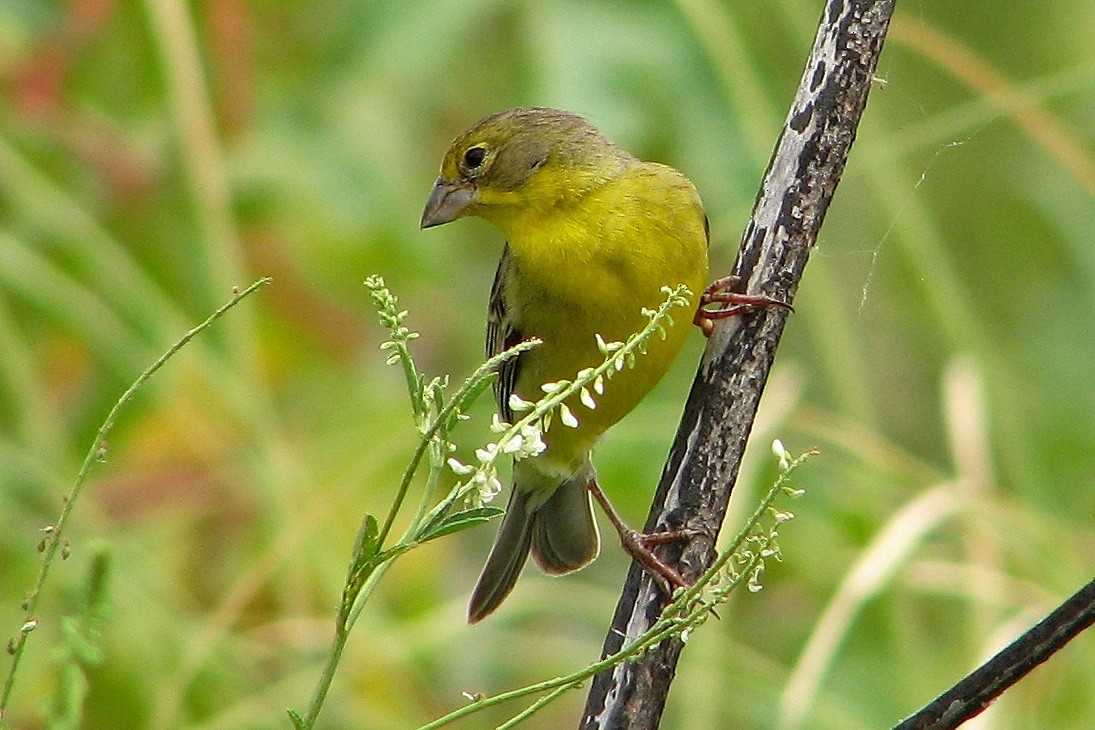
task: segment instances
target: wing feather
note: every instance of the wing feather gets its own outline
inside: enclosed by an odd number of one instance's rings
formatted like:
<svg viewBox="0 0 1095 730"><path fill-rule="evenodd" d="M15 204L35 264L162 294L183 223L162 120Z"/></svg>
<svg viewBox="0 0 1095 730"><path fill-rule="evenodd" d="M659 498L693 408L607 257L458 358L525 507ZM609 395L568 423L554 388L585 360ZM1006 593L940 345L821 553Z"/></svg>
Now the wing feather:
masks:
<svg viewBox="0 0 1095 730"><path fill-rule="evenodd" d="M493 283L488 308L486 346L486 352L488 359L517 344L524 339L517 326L515 313L507 310L505 288L511 272L512 262L507 244L503 251ZM499 376L493 384L493 389L500 413L505 420L513 422L513 415L509 403L509 399L514 390L522 360L528 353L523 353L506 361L499 367Z"/></svg>

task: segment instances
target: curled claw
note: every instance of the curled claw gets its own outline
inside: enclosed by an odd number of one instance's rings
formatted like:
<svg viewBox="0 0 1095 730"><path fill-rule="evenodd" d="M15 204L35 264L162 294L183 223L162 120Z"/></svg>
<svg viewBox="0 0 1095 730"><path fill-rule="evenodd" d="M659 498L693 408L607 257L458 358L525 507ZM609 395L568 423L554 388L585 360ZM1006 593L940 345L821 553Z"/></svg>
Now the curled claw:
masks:
<svg viewBox="0 0 1095 730"><path fill-rule="evenodd" d="M700 328L705 337L710 337L716 320L727 318L757 309L776 307L792 312L793 308L790 304L763 294L747 294L731 290L741 282L740 276L727 276L717 280L708 287L701 296L693 323Z"/></svg>
<svg viewBox="0 0 1095 730"><path fill-rule="evenodd" d="M652 548L659 545L685 540L702 533L698 530L685 528L651 533L644 533L627 526L595 480L591 479L588 485L589 491L598 502L619 534L621 544L627 553L661 584L667 596L672 594L676 588L689 588L690 584L675 568L667 564L652 552Z"/></svg>

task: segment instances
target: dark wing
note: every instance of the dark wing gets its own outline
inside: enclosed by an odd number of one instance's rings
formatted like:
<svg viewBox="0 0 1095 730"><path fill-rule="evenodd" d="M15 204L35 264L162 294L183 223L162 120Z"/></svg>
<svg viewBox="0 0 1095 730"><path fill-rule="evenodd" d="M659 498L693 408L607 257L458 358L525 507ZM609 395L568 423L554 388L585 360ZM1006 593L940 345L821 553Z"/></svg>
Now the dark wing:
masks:
<svg viewBox="0 0 1095 730"><path fill-rule="evenodd" d="M507 311L503 292L512 264L507 245L504 249L496 273L491 292L488 310L486 346L487 358L492 357L517 344L524 339L515 322L514 313ZM516 357L506 360L499 368L499 378L493 383L493 388L500 413L505 420L512 422L513 415L509 405L509 399L514 389L524 352Z"/></svg>

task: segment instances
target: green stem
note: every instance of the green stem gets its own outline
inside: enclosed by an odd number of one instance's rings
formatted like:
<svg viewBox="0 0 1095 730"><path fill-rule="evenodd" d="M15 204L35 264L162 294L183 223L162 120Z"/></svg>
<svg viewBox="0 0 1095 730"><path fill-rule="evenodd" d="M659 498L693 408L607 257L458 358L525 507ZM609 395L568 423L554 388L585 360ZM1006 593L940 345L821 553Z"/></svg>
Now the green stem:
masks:
<svg viewBox="0 0 1095 730"><path fill-rule="evenodd" d="M674 629L665 627L668 622L658 621L654 626L626 648L578 671L571 674L484 698L456 710L418 728L418 730L433 730L484 709L506 702L542 692L569 688L577 685L596 674L615 665L629 657L640 653L673 633Z"/></svg>
<svg viewBox="0 0 1095 730"><path fill-rule="evenodd" d="M349 635L349 627L343 627L341 622L336 622L335 637L326 663L315 690L306 715L302 719L302 728L312 728L315 724L333 680L334 675L337 669Z"/></svg>
<svg viewBox="0 0 1095 730"><path fill-rule="evenodd" d="M506 360L540 344L537 339L523 342L491 358L476 369L448 403L439 408L431 420L425 412L422 384L406 344L407 338L397 336L402 327L393 301L389 319L396 351L406 376L418 424L428 423L403 474L395 497L376 539L377 550L381 551L406 498L411 483L427 451L433 449L430 474L415 515L402 536L352 599L352 607L344 620L341 614L331 651L305 717L298 719L301 727L311 729L321 710L352 626L359 616L374 586L396 557L414 547L443 466L450 421L482 392L485 380ZM504 443L599 377L610 377L619 359L628 358L656 332L672 307L679 305L687 290L679 286L656 311L651 313L648 325L616 351L606 354L606 361L572 383L538 402L533 411L511 426L499 442ZM486 706L529 694L573 686L622 657L645 650L649 643L635 642L626 650L569 677L504 694L459 710L424 728L435 727ZM679 630L680 619L672 618L658 623L645 635L656 637L657 641ZM458 486L440 504L452 505L474 486ZM533 713L558 694L552 693L526 709L525 716ZM362 534L370 517L366 515L358 532ZM379 281L371 289L381 291L383 282ZM440 405L440 398L435 396L434 402Z"/></svg>
<svg viewBox="0 0 1095 730"><path fill-rule="evenodd" d="M411 356L406 339L397 342L397 347L405 377L413 411L414 411L416 418L420 422L424 421L428 415L425 411L423 400L422 383Z"/></svg>
<svg viewBox="0 0 1095 730"><path fill-rule="evenodd" d="M481 392L479 385L504 361L540 343L537 339L522 343L491 359L476 369L466 380L451 400L440 410L422 435L409 464L404 472L395 498L377 538L377 545L380 550L406 497L410 485L423 457L431 446L438 449L431 461L431 471L415 517L396 545L389 550L390 557L375 568L354 598L353 607L343 622L341 615L336 621L335 637L306 714L301 720L303 728L313 727L321 711L336 672L351 629L380 579L391 565L394 559L411 547L428 507L430 496L434 491L444 463L443 445L437 442L437 437L454 413L467 407L474 396ZM411 356L405 346L399 345L398 350L412 395L418 380Z"/></svg>
<svg viewBox="0 0 1095 730"><path fill-rule="evenodd" d="M654 624L634 641L616 653L571 674L484 698L449 713L417 729L434 730L486 708L542 692L550 692L497 729L511 727L566 691L593 676L631 658L640 656L648 649L666 639L698 626L705 621L712 605L697 602L701 593L715 578L748 538L778 496L787 486L790 474L816 452L810 451L793 460L781 474L732 543L689 589L679 592ZM742 583L763 560L762 552L768 542L752 550L748 560L737 572L736 577L720 590L725 594Z"/></svg>
<svg viewBox="0 0 1095 730"><path fill-rule="evenodd" d="M37 625L38 621L35 617L42 589L58 551L64 542L63 536L73 510L82 492L94 463L105 458L107 436L112 429L122 408L128 404L138 390L173 356L197 335L207 328L244 298L272 280L265 276L238 293L200 324L185 334L176 342L134 381L112 408L99 429L92 445L85 457L72 490L66 500L56 524L49 527L42 544L44 556L42 565L34 587L24 603L24 615L22 629L9 648L13 658L0 695L0 719L5 712L14 684L15 677L30 633Z"/></svg>
<svg viewBox="0 0 1095 730"><path fill-rule="evenodd" d="M559 687L538 700L503 724L498 726L495 730L508 730L514 727L553 701L566 692L580 686L581 682L573 682Z"/></svg>
<svg viewBox="0 0 1095 730"><path fill-rule="evenodd" d="M796 458L782 471L776 481L732 541L693 585L684 591L677 600L666 609L667 613L673 606L684 606L699 596L703 589L707 586L744 544L764 515L771 507L775 500L787 486L792 473L809 458L817 454L816 450L809 450ZM747 575L748 570L741 570L737 579L731 585L737 585L743 576ZM750 569L755 566L755 562L747 566Z"/></svg>
<svg viewBox="0 0 1095 730"><path fill-rule="evenodd" d="M410 462L404 472L399 485L396 496L392 503L384 523L378 535L377 542L378 549L381 549L390 531L396 517L404 502L411 483L423 456L427 450L435 428L436 422L420 440ZM363 520L368 519L368 515L364 515Z"/></svg>
<svg viewBox="0 0 1095 730"><path fill-rule="evenodd" d="M336 672L353 623L367 599L371 594L379 581L391 565L393 560L399 553L393 553L392 558L380 564L366 580L358 594L356 610L344 623L339 616L335 623L335 637L322 673L315 689L306 714L302 719L304 728L312 728L317 720L322 708Z"/></svg>
<svg viewBox="0 0 1095 730"><path fill-rule="evenodd" d="M412 530L407 531L411 537L417 537L418 530L429 507L431 497L436 490L445 461L444 443L435 441L432 446L434 454L431 458L430 470L423 493L411 523Z"/></svg>
<svg viewBox="0 0 1095 730"><path fill-rule="evenodd" d="M435 490L443 465L443 453L439 452L437 457L431 460L430 472L416 515L395 546L388 550L389 557L380 564L369 577L355 598L353 605L345 620L345 624L347 631L352 627L363 610L366 602L380 576L389 568L392 561L418 544L419 532L428 507L430 496Z"/></svg>
<svg viewBox="0 0 1095 730"><path fill-rule="evenodd" d="M404 501L411 482L422 458L431 442L441 429L446 427L449 419L454 413L467 407L470 403L468 396L473 393L477 395L478 386L484 379L492 374L501 363L542 343L537 339L530 339L517 345L490 359L481 365L468 377L454 396L437 414L423 434L399 485L399 489L378 536L377 545L381 548ZM400 355L405 368L409 367L411 372L415 372L413 362L405 348L401 348ZM408 379L409 388L412 381Z"/></svg>

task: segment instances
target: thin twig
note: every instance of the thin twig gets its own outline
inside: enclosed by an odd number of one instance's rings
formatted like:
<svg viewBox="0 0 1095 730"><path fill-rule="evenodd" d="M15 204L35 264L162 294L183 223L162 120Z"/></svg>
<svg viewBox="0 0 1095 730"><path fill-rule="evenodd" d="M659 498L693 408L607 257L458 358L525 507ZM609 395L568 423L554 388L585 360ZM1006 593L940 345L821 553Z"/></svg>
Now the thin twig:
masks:
<svg viewBox="0 0 1095 730"><path fill-rule="evenodd" d="M203 322L186 333L137 378L111 409L101 426L84 460L75 482L72 492L68 494L57 522L44 528L40 548L43 553L43 561L35 586L23 602L24 614L23 623L19 633L7 647L13 658L0 695L0 719L4 715L14 684L15 677L30 634L38 625L37 609L42 589L58 551L68 548L64 533L75 505L85 486L92 467L106 458L107 436L115 424L117 416L139 390L164 364L197 335L208 327L247 296L272 280L265 276L243 290L236 292L232 298L213 313Z"/></svg>
<svg viewBox="0 0 1095 730"><path fill-rule="evenodd" d="M895 730L947 730L957 727L982 711L1006 690L1095 622L1095 577L1090 582L1041 621L980 667L919 711L895 726Z"/></svg>

